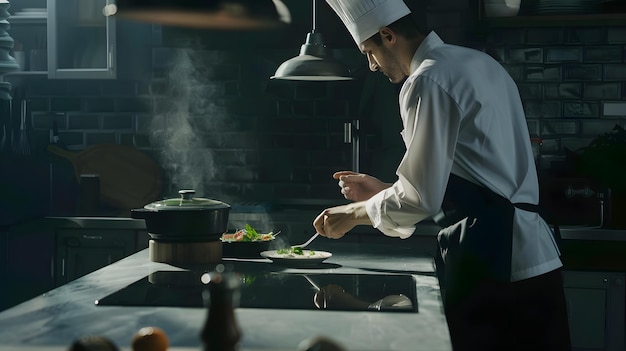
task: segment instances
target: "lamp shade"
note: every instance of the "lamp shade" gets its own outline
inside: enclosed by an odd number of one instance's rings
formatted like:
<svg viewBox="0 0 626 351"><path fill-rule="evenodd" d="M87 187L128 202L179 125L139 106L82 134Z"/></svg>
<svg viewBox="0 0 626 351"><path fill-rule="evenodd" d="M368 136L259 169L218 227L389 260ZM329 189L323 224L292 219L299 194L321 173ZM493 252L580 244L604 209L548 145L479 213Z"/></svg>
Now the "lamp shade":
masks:
<svg viewBox="0 0 626 351"><path fill-rule="evenodd" d="M301 46L300 54L282 63L276 71L275 75L270 77L272 79L309 81L331 81L352 80L349 69L337 60L333 59L329 49L323 43L322 35L313 31L307 35L306 43Z"/></svg>
<svg viewBox="0 0 626 351"><path fill-rule="evenodd" d="M104 10L107 15L115 14L128 19L174 26L198 28L236 30L246 30L264 28L271 28L291 23L291 15L287 6L280 0L116 0L116 4Z"/></svg>

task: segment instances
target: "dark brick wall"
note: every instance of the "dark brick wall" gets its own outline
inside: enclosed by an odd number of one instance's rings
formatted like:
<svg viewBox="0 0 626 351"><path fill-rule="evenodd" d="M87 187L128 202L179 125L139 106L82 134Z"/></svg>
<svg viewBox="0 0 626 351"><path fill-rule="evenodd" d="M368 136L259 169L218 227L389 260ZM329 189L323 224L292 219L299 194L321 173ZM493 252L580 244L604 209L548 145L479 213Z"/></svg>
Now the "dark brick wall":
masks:
<svg viewBox="0 0 626 351"><path fill-rule="evenodd" d="M563 157L566 150L576 151L587 145L597 136L611 131L615 125L626 126L626 27L568 27L500 28L486 36L484 48L500 60L517 82L523 99L530 132L534 136L543 138L543 157L549 161Z"/></svg>
<svg viewBox="0 0 626 351"><path fill-rule="evenodd" d="M330 83L276 82L268 79L281 62L296 55L299 48L263 50L186 49L155 45L152 58L153 74L148 80L115 80L111 81L30 79L26 85L32 113L31 120L36 142L35 152L44 152L53 118L59 124L61 141L70 149L78 151L99 143L118 143L134 145L158 159L169 177L163 196L175 196L177 188L194 187L201 194L235 202L283 199L340 199L335 182L330 177L333 171L354 168L353 145L344 141L344 123L360 120L360 169L390 180L402 150L397 104L397 90L381 76L367 71L364 58L354 47L336 49L334 54L353 69L358 79L352 82ZM482 36L473 36L476 18L471 1L428 1L427 26L436 30L447 42L468 45L490 52L501 61L518 83L524 102L531 134L544 139L543 152L547 161L562 158L565 149L576 149L588 144L591 139L612 129L615 124L626 125L626 27L602 27L496 28ZM376 157L383 161L371 163Z"/></svg>

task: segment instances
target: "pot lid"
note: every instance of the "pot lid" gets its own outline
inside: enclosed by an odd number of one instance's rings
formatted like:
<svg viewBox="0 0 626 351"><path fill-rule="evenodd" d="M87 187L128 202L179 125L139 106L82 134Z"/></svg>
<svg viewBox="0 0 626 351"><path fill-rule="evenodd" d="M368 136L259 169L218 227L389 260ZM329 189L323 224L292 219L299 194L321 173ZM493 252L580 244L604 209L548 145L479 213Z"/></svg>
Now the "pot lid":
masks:
<svg viewBox="0 0 626 351"><path fill-rule="evenodd" d="M205 198L199 198L193 197L195 190L181 190L177 193L181 194L180 198L175 198L167 199L151 203L143 207L146 209L159 211L168 210L166 211L175 210L195 210L218 209L230 208L231 206L221 201Z"/></svg>

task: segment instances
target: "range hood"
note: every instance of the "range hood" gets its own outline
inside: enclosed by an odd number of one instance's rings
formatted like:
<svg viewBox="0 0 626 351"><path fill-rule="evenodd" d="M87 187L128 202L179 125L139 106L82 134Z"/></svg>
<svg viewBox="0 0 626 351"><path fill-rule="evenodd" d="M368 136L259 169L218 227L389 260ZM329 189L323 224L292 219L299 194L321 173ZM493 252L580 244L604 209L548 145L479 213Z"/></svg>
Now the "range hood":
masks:
<svg viewBox="0 0 626 351"><path fill-rule="evenodd" d="M247 30L279 27L291 23L291 15L287 6L280 0L116 0L115 4L107 5L104 11L106 15L115 15L133 20L182 27L233 30Z"/></svg>

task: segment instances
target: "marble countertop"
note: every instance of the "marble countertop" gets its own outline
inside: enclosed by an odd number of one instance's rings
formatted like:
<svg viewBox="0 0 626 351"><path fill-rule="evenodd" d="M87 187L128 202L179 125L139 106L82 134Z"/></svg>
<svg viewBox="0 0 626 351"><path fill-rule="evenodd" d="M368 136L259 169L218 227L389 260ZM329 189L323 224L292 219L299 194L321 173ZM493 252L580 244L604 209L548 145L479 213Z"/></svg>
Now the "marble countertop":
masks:
<svg viewBox="0 0 626 351"><path fill-rule="evenodd" d="M417 313L355 312L250 308L239 308L235 310L237 320L243 333L241 351L274 350L296 350L303 340L318 336L328 337L350 351L389 351L451 350L451 346L432 258L418 255L409 247L319 242L317 247L315 241L310 248L333 252L326 267L301 269L293 268L279 268L265 259L246 260L289 272L316 273L411 274L415 277L419 310ZM128 350L133 335L143 326L157 326L167 332L172 350L201 350L199 334L206 317L206 311L202 308L95 306L95 301L156 271L183 269L166 264L151 262L146 249L42 295L0 313L0 350L66 350L74 340L89 335L97 335L109 338L123 350Z"/></svg>
<svg viewBox="0 0 626 351"><path fill-rule="evenodd" d="M116 217L46 217L42 219L45 223L45 225L60 228L85 228L128 229L145 230L145 224L144 220ZM563 239L572 240L626 241L626 229L611 229L594 226L574 225L561 225L560 229ZM312 228L309 220L315 217L316 212L308 211L285 211L279 214L272 215L286 221L303 221ZM428 220L417 225L417 229L414 236L418 236L427 237L436 236L441 228ZM249 220L257 220L269 214L264 213L252 213L248 214L234 213L230 216L236 219ZM383 235L376 230L365 226L358 226L351 232L358 234ZM37 222L40 226L43 223Z"/></svg>

